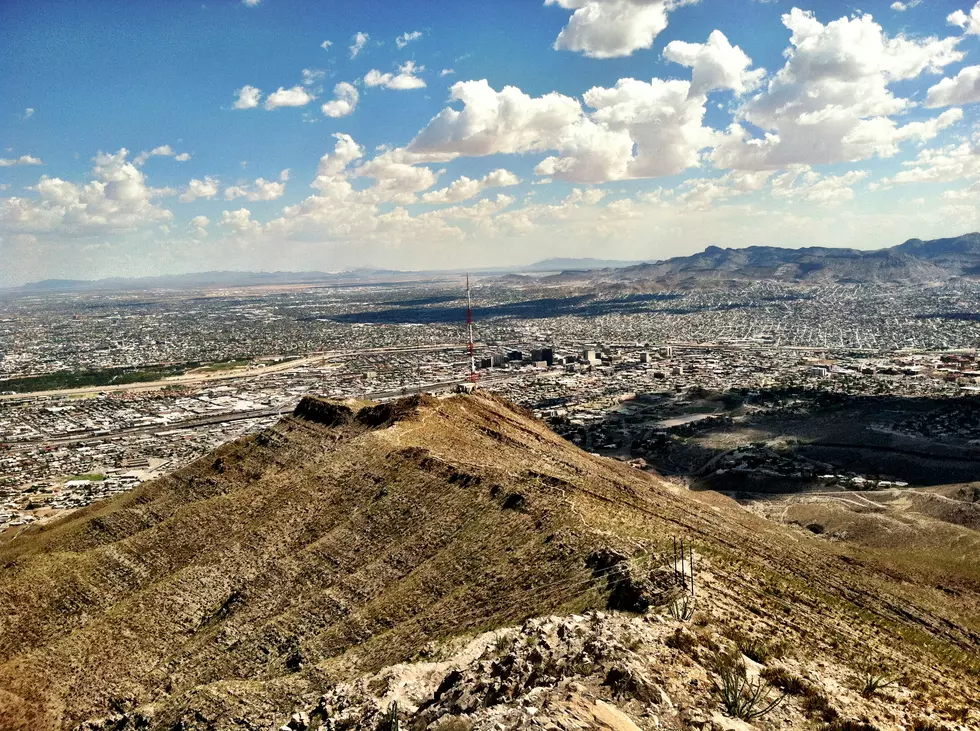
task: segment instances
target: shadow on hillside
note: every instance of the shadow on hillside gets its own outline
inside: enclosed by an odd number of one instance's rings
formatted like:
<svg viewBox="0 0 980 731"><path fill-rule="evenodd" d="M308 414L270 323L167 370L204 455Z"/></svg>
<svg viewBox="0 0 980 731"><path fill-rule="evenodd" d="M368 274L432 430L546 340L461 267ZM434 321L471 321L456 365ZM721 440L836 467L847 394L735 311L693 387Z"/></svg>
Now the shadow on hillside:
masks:
<svg viewBox="0 0 980 731"><path fill-rule="evenodd" d="M592 318L614 314L625 315L649 313L653 314L686 315L706 311L726 311L742 309L753 309L765 306L764 302L731 302L705 306L683 307L663 307L662 303L680 299L682 294L670 293L666 294L636 294L613 299L598 299L592 294L560 298L545 298L486 306L478 306L473 309L473 318L484 321L495 319L540 319L565 316ZM453 307L421 306L426 300L409 300L399 303L399 307L323 316L335 322L350 324L401 324L406 323L445 324L458 323L466 318L463 301ZM429 299L436 304L457 298L434 297Z"/></svg>
<svg viewBox="0 0 980 731"><path fill-rule="evenodd" d="M829 489L820 474L854 475L881 480L906 482L915 487L975 481L980 477L980 445L967 443L980 437L980 397L938 398L882 396L849 397L827 392L807 390L784 390L753 393L708 394L681 407L670 394L653 399L644 395L625 401L618 410L605 412L602 419L582 428L561 417L550 420L555 431L588 450L627 459L642 458L659 473L692 476L697 486L732 492L794 493L811 489ZM700 420L673 424L686 414ZM734 449L752 446L750 451L733 454ZM554 403L538 405L543 408L563 406Z"/></svg>

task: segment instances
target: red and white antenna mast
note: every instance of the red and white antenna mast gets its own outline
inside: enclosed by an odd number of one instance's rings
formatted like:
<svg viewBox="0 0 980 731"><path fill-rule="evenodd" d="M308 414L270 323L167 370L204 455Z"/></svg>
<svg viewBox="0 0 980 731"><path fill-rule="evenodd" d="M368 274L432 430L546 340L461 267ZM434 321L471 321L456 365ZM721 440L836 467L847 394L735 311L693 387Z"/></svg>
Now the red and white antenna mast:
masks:
<svg viewBox="0 0 980 731"><path fill-rule="evenodd" d="M469 275L466 275L467 307L468 343L470 372L468 377L471 382L475 383L477 380L477 374L475 364L475 349L473 331L473 326L472 305Z"/></svg>

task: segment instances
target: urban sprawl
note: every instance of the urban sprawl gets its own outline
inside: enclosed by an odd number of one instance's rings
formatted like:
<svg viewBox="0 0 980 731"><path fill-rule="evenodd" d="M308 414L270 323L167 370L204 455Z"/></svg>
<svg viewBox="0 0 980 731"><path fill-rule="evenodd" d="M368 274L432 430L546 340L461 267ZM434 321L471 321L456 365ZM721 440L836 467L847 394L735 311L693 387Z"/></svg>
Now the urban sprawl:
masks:
<svg viewBox="0 0 980 731"><path fill-rule="evenodd" d="M429 282L288 288L96 293L10 293L0 298L0 529L14 530L124 491L194 460L222 443L267 427L310 392L327 397L386 399L420 391L452 391L469 380L465 288L456 278ZM722 291L598 292L506 278L474 284L477 385L531 409L586 448L630 459L622 438L601 434L609 414L631 399L659 396L665 407L644 430L679 433L716 414L678 412L677 403L691 403L692 394L737 392L751 405L753 393L815 389L856 397L879 395L960 399L979 392L980 285L958 284L935 287L746 285ZM894 429L922 429L976 446L980 427L967 419L956 423L896 424Z"/></svg>

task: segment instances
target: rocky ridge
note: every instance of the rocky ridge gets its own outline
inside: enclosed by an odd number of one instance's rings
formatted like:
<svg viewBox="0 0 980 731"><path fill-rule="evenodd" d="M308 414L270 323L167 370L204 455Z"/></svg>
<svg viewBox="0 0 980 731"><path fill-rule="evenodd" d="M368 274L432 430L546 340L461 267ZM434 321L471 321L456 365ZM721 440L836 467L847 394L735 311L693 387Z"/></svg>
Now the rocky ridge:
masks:
<svg viewBox="0 0 980 731"><path fill-rule="evenodd" d="M495 397L481 393L438 399L426 397L361 407L309 399L275 427L227 446L179 472L0 546L0 728L183 731L296 728L374 728L397 699L403 728L672 728L739 727L715 686L735 662L752 682L759 677L790 694L772 712L749 720L759 728L891 729L977 728L980 633L980 587L965 574L932 582L872 554L752 515L719 494L689 492L655 475L580 451L527 414ZM680 537L693 547L697 613L670 610L683 591L672 568L672 539ZM873 662L888 684L864 698L859 681Z"/></svg>

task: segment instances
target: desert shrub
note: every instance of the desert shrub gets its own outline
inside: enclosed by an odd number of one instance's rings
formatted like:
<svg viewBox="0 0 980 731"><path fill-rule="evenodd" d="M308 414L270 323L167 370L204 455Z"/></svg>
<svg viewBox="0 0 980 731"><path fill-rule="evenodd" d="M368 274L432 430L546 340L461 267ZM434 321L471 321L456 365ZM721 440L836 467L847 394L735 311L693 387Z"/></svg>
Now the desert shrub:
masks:
<svg viewBox="0 0 980 731"><path fill-rule="evenodd" d="M869 659L861 666L857 680L858 689L864 698L869 698L885 688L897 686L897 680L891 672L881 663Z"/></svg>
<svg viewBox="0 0 980 731"><path fill-rule="evenodd" d="M730 716L750 722L769 713L782 702L787 694L776 692L773 686L761 676L752 681L748 678L746 666L741 656L733 653L724 653L715 657L715 672L717 673L716 690L726 711Z"/></svg>
<svg viewBox="0 0 980 731"><path fill-rule="evenodd" d="M850 719L844 719L839 717L828 725L827 731L880 731L878 728L866 721Z"/></svg>
<svg viewBox="0 0 980 731"><path fill-rule="evenodd" d="M919 719L914 720L912 726L912 731L945 731L942 725L930 719L917 718Z"/></svg>
<svg viewBox="0 0 980 731"><path fill-rule="evenodd" d="M953 705L946 708L945 711L954 721L965 722L970 714L970 707L965 705Z"/></svg>
<svg viewBox="0 0 980 731"><path fill-rule="evenodd" d="M699 646L705 648L713 654L716 654L722 651L722 647L715 639L713 634L701 628L700 630L695 632Z"/></svg>
<svg viewBox="0 0 980 731"><path fill-rule="evenodd" d="M695 601L693 596L686 594L672 601L668 606L668 610L670 615L674 620L679 621L687 622L693 617L695 610Z"/></svg>
<svg viewBox="0 0 980 731"><path fill-rule="evenodd" d="M697 636L693 633L680 628L677 628L673 635L668 636L665 642L667 646L685 653L689 655L693 656L697 653L698 640Z"/></svg>
<svg viewBox="0 0 980 731"><path fill-rule="evenodd" d="M752 636L738 628L728 628L723 634L733 641L739 652L754 661L761 664L767 664L773 660L784 657L788 650L788 643L784 640L771 642Z"/></svg>
<svg viewBox="0 0 980 731"><path fill-rule="evenodd" d="M807 681L783 667L776 666L772 666L763 669L760 675L777 688L790 695L797 696L805 696L815 692L815 688Z"/></svg>
<svg viewBox="0 0 980 731"><path fill-rule="evenodd" d="M839 711L833 706L825 695L814 687L810 685L810 692L804 696L803 708L806 713L821 720L826 724L825 731L880 731L876 727L864 720L847 719L841 716Z"/></svg>
<svg viewBox="0 0 980 731"><path fill-rule="evenodd" d="M763 640L752 637L747 637L744 642L737 643L738 648L745 656L758 663L764 664L768 664L772 658L769 645Z"/></svg>
<svg viewBox="0 0 980 731"><path fill-rule="evenodd" d="M473 728L473 722L468 719L460 717L444 717L435 729L438 731L471 731Z"/></svg>
<svg viewBox="0 0 980 731"><path fill-rule="evenodd" d="M511 637L509 633L500 633L495 639L493 645L494 650L499 654L508 650L511 643Z"/></svg>
<svg viewBox="0 0 980 731"><path fill-rule="evenodd" d="M817 691L804 695L803 708L805 713L812 717L816 717L828 724L833 724L840 721L839 712L831 704L828 698L822 692Z"/></svg>

